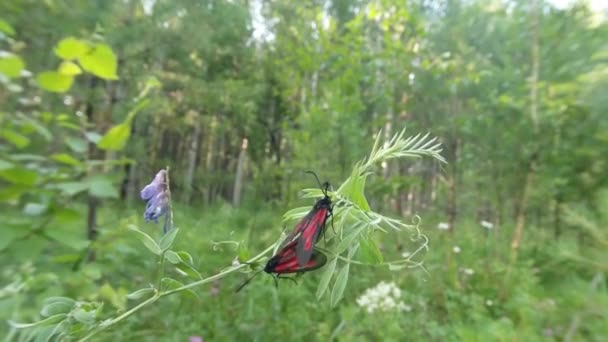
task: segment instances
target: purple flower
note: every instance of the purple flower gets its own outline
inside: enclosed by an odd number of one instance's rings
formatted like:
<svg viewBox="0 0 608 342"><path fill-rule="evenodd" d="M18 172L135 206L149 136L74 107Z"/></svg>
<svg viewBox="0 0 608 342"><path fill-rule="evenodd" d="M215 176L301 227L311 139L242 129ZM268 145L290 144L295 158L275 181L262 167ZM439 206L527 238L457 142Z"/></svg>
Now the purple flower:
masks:
<svg viewBox="0 0 608 342"><path fill-rule="evenodd" d="M157 223L159 218L165 215L169 212L170 202L170 193L168 185L168 175L167 171L163 169L158 172L150 184L147 185L141 190L140 195L142 199L147 201L146 209L144 213L144 219L149 222L151 221ZM170 220L168 215L165 219L165 224L163 228L165 232L169 230Z"/></svg>

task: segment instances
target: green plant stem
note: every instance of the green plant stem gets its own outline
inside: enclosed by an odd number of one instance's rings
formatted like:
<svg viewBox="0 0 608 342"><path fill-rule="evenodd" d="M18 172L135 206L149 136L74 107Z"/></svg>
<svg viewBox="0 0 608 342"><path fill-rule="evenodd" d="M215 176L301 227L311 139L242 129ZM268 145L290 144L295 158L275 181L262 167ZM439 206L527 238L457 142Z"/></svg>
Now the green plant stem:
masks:
<svg viewBox="0 0 608 342"><path fill-rule="evenodd" d="M230 267L224 271L204 279L164 292L159 292L161 288L157 288L154 295L146 300L120 315L114 318L105 321L80 340L78 341L82 342L86 341L100 332L120 322L145 307L155 302L162 297L168 296L172 294L184 291L222 278L232 273L248 266L248 264L255 262L271 251L276 246L273 244L257 255L251 258L245 263ZM162 278L162 271L159 271L159 283ZM161 267L165 266L163 265L164 255L161 261Z"/></svg>
<svg viewBox="0 0 608 342"><path fill-rule="evenodd" d="M159 269L157 273L156 287L158 291L161 291L161 282L164 275L165 263L165 251L163 251L160 256L159 267Z"/></svg>

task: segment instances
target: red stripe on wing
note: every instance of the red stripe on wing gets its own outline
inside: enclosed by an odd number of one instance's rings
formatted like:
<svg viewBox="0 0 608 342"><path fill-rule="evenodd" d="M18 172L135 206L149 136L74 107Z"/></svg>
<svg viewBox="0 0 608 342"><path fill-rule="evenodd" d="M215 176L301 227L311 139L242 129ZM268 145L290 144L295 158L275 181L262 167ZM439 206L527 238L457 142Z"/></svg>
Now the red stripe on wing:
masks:
<svg viewBox="0 0 608 342"><path fill-rule="evenodd" d="M301 266L298 262L295 249L296 241L294 240L285 247L278 251L268 262L264 270L268 273L275 273L282 274L303 272L313 270L321 267L325 264L327 260L324 254L315 250L305 265Z"/></svg>
<svg viewBox="0 0 608 342"><path fill-rule="evenodd" d="M308 224L302 229L300 237L297 240L296 253L299 265L302 266L306 265L311 258L315 242L319 239L321 232L325 226L329 208L325 207L321 207L316 209L316 210L308 222Z"/></svg>

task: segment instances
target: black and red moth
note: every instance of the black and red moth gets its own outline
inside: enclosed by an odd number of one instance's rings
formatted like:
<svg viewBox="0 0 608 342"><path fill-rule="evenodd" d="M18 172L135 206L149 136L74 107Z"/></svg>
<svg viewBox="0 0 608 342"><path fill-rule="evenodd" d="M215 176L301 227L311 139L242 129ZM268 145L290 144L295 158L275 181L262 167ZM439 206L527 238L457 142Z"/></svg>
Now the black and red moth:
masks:
<svg viewBox="0 0 608 342"><path fill-rule="evenodd" d="M296 239L281 249L270 259L268 261L264 269L265 273L287 274L294 273L298 273L315 270L324 266L327 260L326 256L318 250L314 250L305 265L300 265L297 259L297 252Z"/></svg>
<svg viewBox="0 0 608 342"><path fill-rule="evenodd" d="M297 242L295 249L297 261L300 267L305 267L313 255L314 246L320 237L326 226L327 219L332 215L332 202L327 192L329 187L329 183L321 184L317 176L313 172L309 172L314 175L322 190L324 197L318 200L308 214L297 223L293 230L282 243L282 246L289 245L293 242Z"/></svg>
<svg viewBox="0 0 608 342"><path fill-rule="evenodd" d="M296 246L297 240L294 240L279 250L273 257L269 259L264 268L263 271L269 274L276 274L279 276L275 277L275 283L277 278L294 279L280 276L284 274L301 273L314 270L320 268L326 264L327 260L326 256L318 250L314 250L311 256L305 265L300 266L297 259L296 250ZM238 292L254 278L261 271L258 271L235 290Z"/></svg>

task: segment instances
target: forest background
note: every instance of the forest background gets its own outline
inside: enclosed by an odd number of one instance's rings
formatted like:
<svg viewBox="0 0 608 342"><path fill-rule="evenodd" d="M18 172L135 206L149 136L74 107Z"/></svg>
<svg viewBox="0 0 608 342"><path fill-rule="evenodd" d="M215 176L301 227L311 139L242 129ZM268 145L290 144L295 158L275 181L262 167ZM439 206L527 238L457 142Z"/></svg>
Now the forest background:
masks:
<svg viewBox="0 0 608 342"><path fill-rule="evenodd" d="M238 272L152 304L95 336L101 340L186 340L193 335L209 340L269 340L289 336L295 340L530 341L605 341L608 336L608 176L608 10L590 6L591 2L467 0L321 0L307 1L243 0L221 1L125 0L115 1L21 0L0 2L0 293L0 331L7 341L85 336L107 318L126 312L142 299L131 292L150 283L160 263L137 238L161 241L161 224L144 223L140 191L161 168L170 167L173 220L179 231L172 248L183 250L177 266L167 269L173 288L216 273L265 249L295 224L291 209L314 204L302 189L318 187L316 181L303 171L313 170L336 189L353 173L356 163L369 155L375 140L387 141L407 127L405 137L429 133L441 143L441 158L401 158L380 161L360 189L369 208L417 227L430 240L409 267L396 267L385 260L409 259L413 250L411 230L382 232L377 230L348 241L355 248L344 266L346 277L326 277L323 269L305 274L296 284L283 280L277 289L270 277L258 277L236 295L233 290L250 275ZM79 302L62 321L29 327L18 324L49 318L49 297L71 297Z"/></svg>

